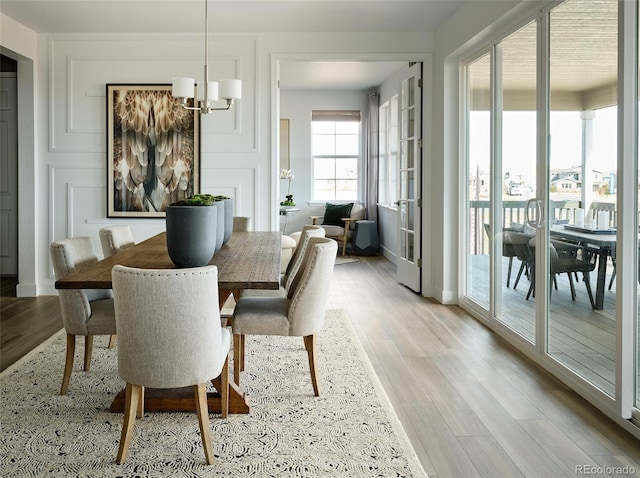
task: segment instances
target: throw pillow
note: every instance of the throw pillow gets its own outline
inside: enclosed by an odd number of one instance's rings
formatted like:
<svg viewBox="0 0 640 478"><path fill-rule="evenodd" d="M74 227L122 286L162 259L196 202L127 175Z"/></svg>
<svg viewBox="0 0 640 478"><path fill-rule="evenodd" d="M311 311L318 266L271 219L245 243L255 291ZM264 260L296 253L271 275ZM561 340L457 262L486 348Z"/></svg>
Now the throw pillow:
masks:
<svg viewBox="0 0 640 478"><path fill-rule="evenodd" d="M340 219L350 217L351 211L354 203L337 204L327 203L325 209L323 221L323 225L332 225L344 227L344 222Z"/></svg>

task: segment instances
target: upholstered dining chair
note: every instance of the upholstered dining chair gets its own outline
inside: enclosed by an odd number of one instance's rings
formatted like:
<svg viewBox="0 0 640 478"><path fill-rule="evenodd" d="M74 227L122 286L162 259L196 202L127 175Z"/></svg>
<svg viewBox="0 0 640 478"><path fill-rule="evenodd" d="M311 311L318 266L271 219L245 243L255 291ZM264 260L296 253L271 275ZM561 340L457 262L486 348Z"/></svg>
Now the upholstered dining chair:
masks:
<svg viewBox="0 0 640 478"><path fill-rule="evenodd" d="M127 225L113 225L115 226L104 227L99 230L99 235L103 254L105 258L113 255L122 249L134 245L135 243L130 227Z"/></svg>
<svg viewBox="0 0 640 478"><path fill-rule="evenodd" d="M63 322L66 333L66 358L60 394L64 396L67 392L72 371L75 352L76 336L85 336L84 370L89 372L91 359L94 335L116 335L116 327L112 295L110 290L73 289L75 290L58 290L61 307ZM61 278L73 271L79 266L97 262L98 258L89 237L75 237L53 242L50 246L50 254L56 277Z"/></svg>
<svg viewBox="0 0 640 478"><path fill-rule="evenodd" d="M245 232L250 231L251 218L244 216L233 216L233 232Z"/></svg>
<svg viewBox="0 0 640 478"><path fill-rule="evenodd" d="M303 266L296 275L286 297L242 297L238 302L234 311L232 330L234 338L234 381L240 384L240 372L245 369L245 335L299 336L303 338L308 357L312 383L315 396L320 395L317 373L317 337L323 326L327 299L338 246L336 242L328 238L312 237L306 249Z"/></svg>
<svg viewBox="0 0 640 478"><path fill-rule="evenodd" d="M322 227L310 225L306 225L301 232L299 241L296 247L285 271L280 278L280 286L279 290L257 290L245 289L240 292L240 297L253 296L262 296L285 297L297 273L301 267L305 258L306 251L311 239L315 237L325 237L325 231Z"/></svg>
<svg viewBox="0 0 640 478"><path fill-rule="evenodd" d="M345 255L347 243L351 240L355 227L356 221L364 219L366 215L366 210L362 204L356 203L335 204L326 203L324 215L320 216L310 216L313 225L319 225L324 228L326 232L326 236L334 239L341 243L342 247L342 255Z"/></svg>
<svg viewBox="0 0 640 478"><path fill-rule="evenodd" d="M106 258L111 256L123 249L136 244L135 243L131 230L128 225L113 225L115 226L104 227L99 230L99 234L103 256ZM115 345L116 339L116 335L110 335L108 347L112 349Z"/></svg>
<svg viewBox="0 0 640 478"><path fill-rule="evenodd" d="M116 460L119 465L126 462L136 416L143 417L144 387L167 389L194 386L197 412L206 462L211 465L214 460L208 414L206 382L220 377L220 391L223 419L228 415L228 361L230 346L230 332L221 326L218 307L218 295L217 266L209 266L184 269L139 269L116 265L112 272L116 322L119 333L118 356L118 373L126 383L125 412L121 438Z"/></svg>

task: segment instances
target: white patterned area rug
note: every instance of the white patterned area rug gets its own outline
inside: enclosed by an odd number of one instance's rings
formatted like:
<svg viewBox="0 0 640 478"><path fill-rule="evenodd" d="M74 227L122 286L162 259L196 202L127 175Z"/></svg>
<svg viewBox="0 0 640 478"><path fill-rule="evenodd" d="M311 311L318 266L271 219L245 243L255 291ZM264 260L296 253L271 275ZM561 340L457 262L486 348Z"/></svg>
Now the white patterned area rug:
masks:
<svg viewBox="0 0 640 478"><path fill-rule="evenodd" d="M115 465L123 415L109 413L110 402L125 385L118 376L116 349L105 349L105 339L95 341L91 371L85 373L80 370L82 347L81 340L67 396L58 396L64 359L64 333L60 332L1 374L0 473L3 477L42 476L69 477L276 477L393 477L426 476L372 369L348 321L341 311L330 310L319 340L319 368L321 397L313 396L306 354L301 338L265 337L246 337L247 357L241 385L249 397L251 410L249 415L235 414L224 420L214 413L210 415L215 462L212 466L205 465L196 413L148 413L136 422L128 459L124 465Z"/></svg>

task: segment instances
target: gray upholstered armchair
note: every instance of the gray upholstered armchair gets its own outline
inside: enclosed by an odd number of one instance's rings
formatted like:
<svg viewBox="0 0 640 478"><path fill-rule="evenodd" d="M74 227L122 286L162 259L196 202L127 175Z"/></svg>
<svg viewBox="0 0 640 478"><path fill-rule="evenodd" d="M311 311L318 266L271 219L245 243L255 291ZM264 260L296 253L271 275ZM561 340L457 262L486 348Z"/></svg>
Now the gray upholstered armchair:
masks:
<svg viewBox="0 0 640 478"><path fill-rule="evenodd" d="M325 310L337 249L337 243L331 239L320 237L312 237L309 242L302 265L292 282L286 297L243 297L238 301L233 316L234 354L234 381L240 384L240 372L244 369L245 335L265 335L300 336L304 338L305 349L307 351L314 394L319 396L319 388L316 370L316 346L317 336L324 324Z"/></svg>
<svg viewBox="0 0 640 478"><path fill-rule="evenodd" d="M92 352L93 340L93 335L116 335L116 327L112 295L110 290L59 290L59 296L63 321L67 339L67 346L65 366L60 394L64 396L67 392L74 361L76 336L80 335L85 337L84 371L89 371ZM79 266L97 262L98 258L89 237L75 237L53 242L50 246L50 254L56 278L61 278L74 271Z"/></svg>
<svg viewBox="0 0 640 478"><path fill-rule="evenodd" d="M195 268L166 270L138 269L117 265L112 272L116 322L119 334L118 357L118 372L126 384L125 414L117 460L120 465L126 460L136 415L143 416L144 387L159 388L177 388L193 386L206 463L211 465L214 461L208 415L206 383L220 376L220 391L223 419L228 414L228 358L230 346L230 335L227 329L221 327L218 302L217 266L208 266Z"/></svg>

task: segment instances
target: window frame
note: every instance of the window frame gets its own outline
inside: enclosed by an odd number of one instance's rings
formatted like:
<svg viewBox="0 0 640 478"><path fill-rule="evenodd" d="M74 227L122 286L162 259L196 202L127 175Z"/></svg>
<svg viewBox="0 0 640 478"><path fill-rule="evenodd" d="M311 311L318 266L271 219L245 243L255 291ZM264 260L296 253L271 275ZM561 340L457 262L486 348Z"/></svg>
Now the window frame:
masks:
<svg viewBox="0 0 640 478"><path fill-rule="evenodd" d="M360 180L363 150L362 141L363 130L362 117L362 112L359 110L312 110L311 115L311 194L310 203L343 202L355 202L359 200L360 194ZM321 154L314 154L314 142L316 134L314 131L314 124L320 122L332 123L335 125L342 122L358 123L357 134L357 154L339 154L336 150L333 155ZM324 198L318 197L318 191L316 187L316 169L315 167L317 159L330 159L334 161L334 175L330 178L317 179L319 180L333 181L334 185L332 198ZM351 159L355 160L356 170L356 174L355 178L347 177L338 177L335 170L337 164L340 159ZM356 187L353 196L348 198L338 198L338 188L337 186L340 181L351 181L355 181ZM337 139L340 135L334 127L334 143Z"/></svg>

